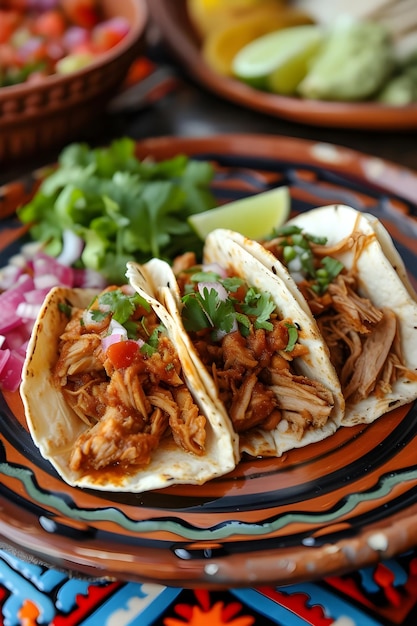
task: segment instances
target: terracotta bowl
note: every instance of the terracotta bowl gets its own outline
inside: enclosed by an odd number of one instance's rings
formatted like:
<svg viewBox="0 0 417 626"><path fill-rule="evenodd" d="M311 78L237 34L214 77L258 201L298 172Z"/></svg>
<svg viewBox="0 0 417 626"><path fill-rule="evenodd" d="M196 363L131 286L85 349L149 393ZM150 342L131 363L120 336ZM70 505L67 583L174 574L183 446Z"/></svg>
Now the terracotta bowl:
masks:
<svg viewBox="0 0 417 626"><path fill-rule="evenodd" d="M36 85L23 83L18 85L0 88L0 161L29 156L37 151L64 145L89 125L105 107L109 100L117 91L139 51L147 21L147 10L145 2L141 0L102 0L103 13L106 18L121 16L127 18L132 27L123 40L87 67L65 76L51 76Z"/></svg>

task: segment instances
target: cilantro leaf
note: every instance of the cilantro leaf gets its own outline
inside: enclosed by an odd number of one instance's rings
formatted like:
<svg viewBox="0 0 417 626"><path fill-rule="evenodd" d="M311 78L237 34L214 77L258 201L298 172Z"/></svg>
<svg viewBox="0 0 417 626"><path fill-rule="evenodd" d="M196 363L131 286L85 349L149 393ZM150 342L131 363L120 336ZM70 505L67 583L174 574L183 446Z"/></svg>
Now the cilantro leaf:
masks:
<svg viewBox="0 0 417 626"><path fill-rule="evenodd" d="M183 303L182 318L186 330L195 332L209 328L213 329L212 338L216 340L229 333L234 329L239 330L244 337L250 333L251 322L249 316L254 318L254 328L262 328L268 331L272 330L273 326L269 319L276 307L269 293L262 293L251 287L247 289L244 302L240 302L231 296L245 281L239 277L217 281L226 288L226 284L231 288L226 299L220 297L217 289L206 285L198 291L186 291L182 298ZM191 279L202 278L202 282L206 284L207 272L194 273Z"/></svg>
<svg viewBox="0 0 417 626"><path fill-rule="evenodd" d="M204 286L202 293L196 292L188 294L183 297L183 301L184 305L182 315L185 328L189 331L197 331L209 328L225 333L229 333L232 329L235 323L236 315L233 303L230 299L225 300L221 300L216 289Z"/></svg>
<svg viewBox="0 0 417 626"><path fill-rule="evenodd" d="M166 329L164 325L161 324L154 328L154 329L149 337L148 341L143 344L140 349L141 353L149 357L153 355L158 349L159 338L161 334L166 332Z"/></svg>
<svg viewBox="0 0 417 626"><path fill-rule="evenodd" d="M220 300L217 290L213 288L203 287L203 295L198 293L196 296L202 303L213 328L227 333L232 330L235 319L235 310L233 304L230 299L224 300Z"/></svg>
<svg viewBox="0 0 417 626"><path fill-rule="evenodd" d="M124 294L119 288L115 290L107 291L100 295L98 302L100 307L108 307L112 314L113 319L123 325L132 315L137 307L138 306L144 306L146 310L150 309L149 304L139 294L129 295Z"/></svg>
<svg viewBox="0 0 417 626"><path fill-rule="evenodd" d="M265 292L259 292L252 287L247 291L242 308L243 312L248 315L256 318L254 322L254 327L259 329L262 328L266 330L272 330L273 326L269 320L272 312L277 308L269 293Z"/></svg>
<svg viewBox="0 0 417 626"><path fill-rule="evenodd" d="M185 329L190 332L196 332L211 327L211 322L207 315L203 304L198 296L195 292L184 295L182 299L183 303L182 314L182 319Z"/></svg>
<svg viewBox="0 0 417 626"><path fill-rule="evenodd" d="M103 311L97 308L91 309L90 315L93 321L98 323L101 322L112 314L108 311Z"/></svg>
<svg viewBox="0 0 417 626"><path fill-rule="evenodd" d="M71 318L72 308L70 304L66 301L64 301L58 303L58 308L60 312L61 312L69 319Z"/></svg>
<svg viewBox="0 0 417 626"><path fill-rule="evenodd" d="M248 317L245 315L241 313L236 313L236 320L238 324L238 327L240 332L243 337L247 337L250 333L251 323Z"/></svg>
<svg viewBox="0 0 417 626"><path fill-rule="evenodd" d="M226 277L222 282L223 285L229 293L233 293L237 291L241 286L245 284L245 282L242 278L238 277Z"/></svg>
<svg viewBox="0 0 417 626"><path fill-rule="evenodd" d="M288 342L286 348L285 346L285 351L288 352L292 352L298 340L298 331L295 325L290 323L286 323L285 326L287 327L288 331Z"/></svg>
<svg viewBox="0 0 417 626"><path fill-rule="evenodd" d="M219 281L220 277L216 272L210 271L200 271L192 274L190 278L191 281L196 283L203 282L214 282Z"/></svg>

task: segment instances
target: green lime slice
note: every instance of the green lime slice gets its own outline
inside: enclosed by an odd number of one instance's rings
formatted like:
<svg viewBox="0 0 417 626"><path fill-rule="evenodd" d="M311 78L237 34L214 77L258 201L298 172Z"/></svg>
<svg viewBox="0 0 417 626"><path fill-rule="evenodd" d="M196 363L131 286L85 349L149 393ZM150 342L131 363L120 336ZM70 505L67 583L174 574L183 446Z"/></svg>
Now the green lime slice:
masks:
<svg viewBox="0 0 417 626"><path fill-rule="evenodd" d="M324 38L323 28L315 24L307 24L281 29L262 36L256 39L242 48L233 59L232 70L235 77L255 87L286 95L293 94L308 70L311 61L317 53Z"/></svg>
<svg viewBox="0 0 417 626"><path fill-rule="evenodd" d="M251 196L234 201L213 209L192 215L188 219L189 224L203 241L209 233L218 228L224 228L239 232L245 236L254 239L260 239L269 235L276 228L280 226L287 220L290 210L290 195L288 187L279 187Z"/></svg>

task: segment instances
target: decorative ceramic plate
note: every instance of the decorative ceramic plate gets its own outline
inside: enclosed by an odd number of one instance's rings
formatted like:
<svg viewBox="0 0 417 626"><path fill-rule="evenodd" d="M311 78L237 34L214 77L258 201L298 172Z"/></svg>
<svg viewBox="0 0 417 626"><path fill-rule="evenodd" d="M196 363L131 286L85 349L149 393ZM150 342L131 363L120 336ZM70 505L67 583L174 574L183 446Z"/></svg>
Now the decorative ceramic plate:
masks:
<svg viewBox="0 0 417 626"><path fill-rule="evenodd" d="M164 39L178 60L195 80L207 88L222 97L249 108L278 117L296 122L319 126L352 128L370 130L400 130L417 128L417 103L398 107L369 102L359 103L330 102L282 96L256 90L234 79L217 74L205 62L201 55L199 39L189 20L186 9L186 0L153 0L148 3L151 16L160 29Z"/></svg>
<svg viewBox="0 0 417 626"><path fill-rule="evenodd" d="M203 586L217 588L270 583L285 584L310 580L363 567L401 553L417 545L417 404L406 406L383 416L371 425L339 429L331 438L273 459L244 459L233 473L200 486L179 486L138 495L97 492L72 488L65 484L39 453L28 432L18 393L1 397L0 448L0 535L4 543L19 554L57 567L89 575L189 587ZM412 283L417 286L417 175L393 164L333 145L281 137L249 135L227 135L198 139L168 137L146 140L138 144L138 156L162 159L181 153L213 162L216 172L213 188L220 203L282 185L289 185L294 212L330 203L345 203L378 216L391 232L409 270ZM19 248L22 229L12 212L36 186L36 174L0 190L2 263Z"/></svg>

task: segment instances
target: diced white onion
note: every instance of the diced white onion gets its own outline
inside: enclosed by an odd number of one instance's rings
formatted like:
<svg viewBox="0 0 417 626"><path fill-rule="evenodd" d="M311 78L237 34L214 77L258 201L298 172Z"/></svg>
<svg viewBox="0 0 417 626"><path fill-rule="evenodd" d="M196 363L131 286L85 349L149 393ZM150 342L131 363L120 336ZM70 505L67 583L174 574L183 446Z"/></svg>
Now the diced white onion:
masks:
<svg viewBox="0 0 417 626"><path fill-rule="evenodd" d="M127 331L125 327L114 319L112 318L110 323L109 326L109 333L112 334L118 334L122 335L126 340L127 338Z"/></svg>
<svg viewBox="0 0 417 626"><path fill-rule="evenodd" d="M226 278L227 276L227 271L221 266L217 263L205 263L207 264L203 264L202 269L204 272L212 272L217 274L222 278Z"/></svg>
<svg viewBox="0 0 417 626"><path fill-rule="evenodd" d="M62 236L63 244L61 253L56 259L57 262L66 266L70 266L76 261L80 258L82 251L84 247L84 243L82 239L75 233L69 229L64 229Z"/></svg>
<svg viewBox="0 0 417 626"><path fill-rule="evenodd" d="M228 299L228 295L227 291L224 287L220 282L205 282L203 281L198 283L198 289L201 296L205 295L204 294L204 290L207 289L209 293L211 290L215 290L220 301L225 301Z"/></svg>

